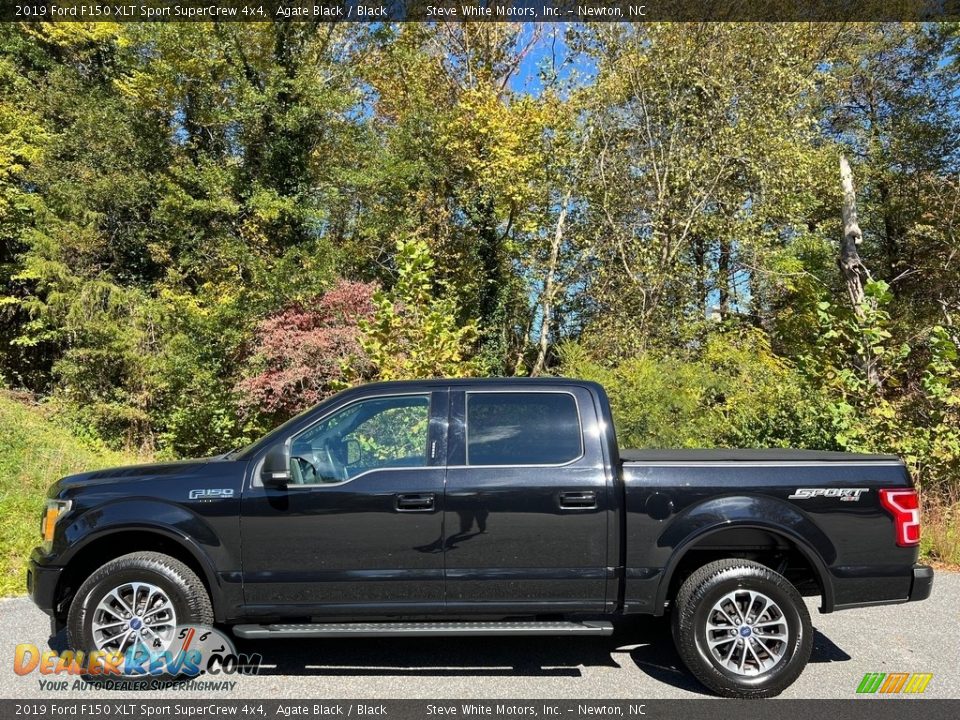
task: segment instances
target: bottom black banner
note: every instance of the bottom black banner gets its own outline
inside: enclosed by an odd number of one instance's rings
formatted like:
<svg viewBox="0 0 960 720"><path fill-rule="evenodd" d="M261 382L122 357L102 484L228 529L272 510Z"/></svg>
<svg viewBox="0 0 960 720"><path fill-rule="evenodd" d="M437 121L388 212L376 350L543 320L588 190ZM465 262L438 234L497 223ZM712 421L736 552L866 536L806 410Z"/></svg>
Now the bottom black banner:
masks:
<svg viewBox="0 0 960 720"><path fill-rule="evenodd" d="M642 700L580 701L543 699L529 700L288 700L183 700L126 698L105 700L24 701L0 699L0 718L113 718L188 718L192 720L223 720L227 718L390 718L394 720L422 720L428 718L488 718L492 720L513 720L517 718L562 718L572 720L583 718L626 718L666 720L717 720L722 717L743 720L767 718L785 719L824 716L836 720L951 720L960 717L960 700L885 699L829 700Z"/></svg>

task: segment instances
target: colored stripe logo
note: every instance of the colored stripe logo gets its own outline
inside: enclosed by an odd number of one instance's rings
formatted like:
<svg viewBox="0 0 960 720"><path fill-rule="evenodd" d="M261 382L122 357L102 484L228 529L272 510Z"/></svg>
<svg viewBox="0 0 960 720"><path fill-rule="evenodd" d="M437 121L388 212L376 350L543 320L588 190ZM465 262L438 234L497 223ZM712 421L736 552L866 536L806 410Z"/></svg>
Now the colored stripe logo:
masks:
<svg viewBox="0 0 960 720"><path fill-rule="evenodd" d="M859 694L916 694L923 693L934 675L928 673L866 673L855 691Z"/></svg>

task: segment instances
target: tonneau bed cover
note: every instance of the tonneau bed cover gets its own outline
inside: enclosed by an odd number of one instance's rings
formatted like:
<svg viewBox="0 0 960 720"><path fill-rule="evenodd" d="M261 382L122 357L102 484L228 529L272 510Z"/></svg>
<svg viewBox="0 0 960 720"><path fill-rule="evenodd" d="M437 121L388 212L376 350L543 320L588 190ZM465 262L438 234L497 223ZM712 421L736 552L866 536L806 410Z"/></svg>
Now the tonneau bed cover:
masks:
<svg viewBox="0 0 960 720"><path fill-rule="evenodd" d="M902 463L896 455L888 454L860 454L843 452L771 448L770 449L620 449L620 462L647 463L672 462L783 462L832 463L855 462L888 462Z"/></svg>

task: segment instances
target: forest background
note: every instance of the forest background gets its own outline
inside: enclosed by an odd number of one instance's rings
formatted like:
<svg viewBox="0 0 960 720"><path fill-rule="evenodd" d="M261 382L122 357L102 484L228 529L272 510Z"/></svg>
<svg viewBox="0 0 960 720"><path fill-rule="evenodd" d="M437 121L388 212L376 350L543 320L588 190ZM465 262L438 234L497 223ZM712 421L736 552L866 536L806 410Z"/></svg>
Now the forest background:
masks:
<svg viewBox="0 0 960 720"><path fill-rule="evenodd" d="M653 447L781 446L899 453L923 490L926 556L960 563L956 516L960 508L960 37L952 24L645 24L641 25L204 23L174 24L0 24L0 389L0 505L4 562L0 591L17 592L45 486L65 472L146 457L186 457L225 452L349 384L379 379L472 375L565 375L601 381L610 391L622 445Z"/></svg>

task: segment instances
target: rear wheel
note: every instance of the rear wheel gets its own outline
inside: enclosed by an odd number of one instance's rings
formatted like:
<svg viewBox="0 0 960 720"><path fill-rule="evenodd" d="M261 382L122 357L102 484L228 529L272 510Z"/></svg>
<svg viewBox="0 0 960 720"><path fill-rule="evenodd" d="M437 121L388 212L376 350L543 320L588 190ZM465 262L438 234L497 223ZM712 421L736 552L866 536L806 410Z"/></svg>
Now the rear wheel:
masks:
<svg viewBox="0 0 960 720"><path fill-rule="evenodd" d="M680 587L673 616L673 632L678 651L689 670L706 686L723 696L745 698L771 697L779 694L796 680L808 662L812 648L813 630L807 609L799 593L784 577L764 566L751 561L731 559L711 563L694 572Z"/></svg>
<svg viewBox="0 0 960 720"><path fill-rule="evenodd" d="M117 558L103 565L82 584L71 604L67 620L68 641L71 649L89 651L95 650L125 653L131 650L145 650L150 653L162 653L170 648L177 636L177 627L188 624L212 625L214 618L209 596L197 575L183 563L169 556L153 552L137 552Z"/></svg>

